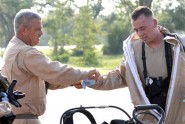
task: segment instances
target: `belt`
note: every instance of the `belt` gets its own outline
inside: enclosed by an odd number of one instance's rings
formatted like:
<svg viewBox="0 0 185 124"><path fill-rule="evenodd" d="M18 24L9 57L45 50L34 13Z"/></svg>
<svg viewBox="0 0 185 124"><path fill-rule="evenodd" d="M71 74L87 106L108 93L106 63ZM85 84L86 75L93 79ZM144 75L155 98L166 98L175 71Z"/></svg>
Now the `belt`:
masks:
<svg viewBox="0 0 185 124"><path fill-rule="evenodd" d="M29 114L16 114L16 118L14 119L38 119L38 116L37 115Z"/></svg>

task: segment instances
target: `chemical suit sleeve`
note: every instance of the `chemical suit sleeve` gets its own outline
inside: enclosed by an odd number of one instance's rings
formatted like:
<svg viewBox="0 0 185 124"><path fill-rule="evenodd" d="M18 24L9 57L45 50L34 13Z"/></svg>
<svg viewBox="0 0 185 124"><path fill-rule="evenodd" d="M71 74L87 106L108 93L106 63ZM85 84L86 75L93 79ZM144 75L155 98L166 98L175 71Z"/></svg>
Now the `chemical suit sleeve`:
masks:
<svg viewBox="0 0 185 124"><path fill-rule="evenodd" d="M122 88L126 86L125 73L126 69L125 66L125 62L123 58L122 59L120 66L108 72L108 74L104 75L100 75L95 85L90 88L92 88L98 90L110 90L120 88Z"/></svg>

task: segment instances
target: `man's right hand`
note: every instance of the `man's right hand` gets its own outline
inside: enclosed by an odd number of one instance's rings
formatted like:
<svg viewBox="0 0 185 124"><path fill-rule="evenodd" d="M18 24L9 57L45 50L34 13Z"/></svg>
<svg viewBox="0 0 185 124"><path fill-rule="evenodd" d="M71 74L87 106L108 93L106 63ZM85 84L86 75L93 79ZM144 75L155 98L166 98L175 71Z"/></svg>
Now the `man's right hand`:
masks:
<svg viewBox="0 0 185 124"><path fill-rule="evenodd" d="M87 80L94 80L96 83L100 75L99 71L96 70L95 73L94 73L90 76L89 76ZM83 81L81 80L77 82L70 86L73 86L78 89L82 89L83 87L81 82Z"/></svg>
<svg viewBox="0 0 185 124"><path fill-rule="evenodd" d="M88 79L93 80L95 80L96 83L98 79L99 78L100 74L98 70L96 70L93 74L88 77Z"/></svg>

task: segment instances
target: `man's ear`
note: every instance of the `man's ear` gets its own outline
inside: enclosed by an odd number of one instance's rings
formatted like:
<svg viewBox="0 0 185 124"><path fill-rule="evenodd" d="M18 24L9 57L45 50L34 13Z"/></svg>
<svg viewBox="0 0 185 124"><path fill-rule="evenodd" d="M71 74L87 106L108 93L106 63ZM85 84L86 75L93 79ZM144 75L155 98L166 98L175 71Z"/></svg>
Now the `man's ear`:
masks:
<svg viewBox="0 0 185 124"><path fill-rule="evenodd" d="M154 28L155 27L159 26L158 25L157 19L153 19Z"/></svg>
<svg viewBox="0 0 185 124"><path fill-rule="evenodd" d="M27 35L28 31L28 28L24 27L21 27L20 32L22 35Z"/></svg>

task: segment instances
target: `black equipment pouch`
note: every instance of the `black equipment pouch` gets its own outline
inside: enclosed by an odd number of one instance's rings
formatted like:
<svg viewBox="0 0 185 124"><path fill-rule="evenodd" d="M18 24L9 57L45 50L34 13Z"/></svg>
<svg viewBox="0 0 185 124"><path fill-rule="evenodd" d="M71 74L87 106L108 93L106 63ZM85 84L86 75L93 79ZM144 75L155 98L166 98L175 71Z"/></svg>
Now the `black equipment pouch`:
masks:
<svg viewBox="0 0 185 124"><path fill-rule="evenodd" d="M145 86L145 91L148 98L152 105L153 104L157 104L165 110L165 107L167 95L169 86L170 79L169 77L165 78L163 81L162 78L156 79L158 78L150 78L154 81L153 82L150 86L150 84Z"/></svg>
<svg viewBox="0 0 185 124"><path fill-rule="evenodd" d="M148 97L151 98L155 96L160 94L162 90L161 84L162 80L162 77L160 77L157 79L158 78L148 77L146 81L147 82L145 87L145 91Z"/></svg>

